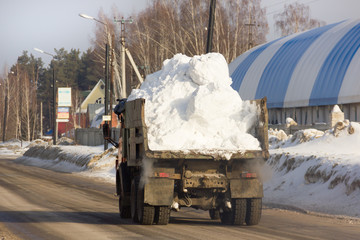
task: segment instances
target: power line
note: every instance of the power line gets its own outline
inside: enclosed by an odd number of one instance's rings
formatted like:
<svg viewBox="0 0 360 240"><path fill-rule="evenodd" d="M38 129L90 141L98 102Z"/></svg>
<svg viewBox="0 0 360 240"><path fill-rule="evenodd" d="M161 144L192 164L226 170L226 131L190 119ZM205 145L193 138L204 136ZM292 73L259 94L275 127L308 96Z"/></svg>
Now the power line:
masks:
<svg viewBox="0 0 360 240"><path fill-rule="evenodd" d="M314 2L321 1L319 0L312 0L308 2L301 2L299 0L295 1L289 4L299 3L303 4L308 5ZM266 14L266 16L274 14L278 12L280 12L284 10L283 8L281 9L275 10L271 12ZM282 4L287 2L289 1L282 1L284 2L279 2L279 3L263 7L266 8L270 6L274 6Z"/></svg>

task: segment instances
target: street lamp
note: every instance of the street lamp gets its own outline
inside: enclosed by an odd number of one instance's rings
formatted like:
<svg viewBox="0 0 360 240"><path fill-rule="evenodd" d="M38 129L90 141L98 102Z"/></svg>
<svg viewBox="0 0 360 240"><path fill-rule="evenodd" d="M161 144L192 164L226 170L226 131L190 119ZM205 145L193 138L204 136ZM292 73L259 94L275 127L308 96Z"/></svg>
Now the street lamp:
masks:
<svg viewBox="0 0 360 240"><path fill-rule="evenodd" d="M109 115L109 91L110 87L109 78L109 47L107 42L105 45L105 111L104 115L107 116ZM79 16L84 18L87 19L93 20L104 25L107 33L108 30L107 27L107 24L91 16L84 14L79 14ZM108 144L107 140L104 140L104 150L107 150L108 146ZM108 124L108 121L105 121L105 124Z"/></svg>
<svg viewBox="0 0 360 240"><path fill-rule="evenodd" d="M55 67L53 63L53 145L56 145L57 139L57 131L58 133L56 118L56 89L55 72ZM37 48L34 48L34 50L39 52L45 54L52 56L53 59L53 61L55 56L53 54L49 53Z"/></svg>

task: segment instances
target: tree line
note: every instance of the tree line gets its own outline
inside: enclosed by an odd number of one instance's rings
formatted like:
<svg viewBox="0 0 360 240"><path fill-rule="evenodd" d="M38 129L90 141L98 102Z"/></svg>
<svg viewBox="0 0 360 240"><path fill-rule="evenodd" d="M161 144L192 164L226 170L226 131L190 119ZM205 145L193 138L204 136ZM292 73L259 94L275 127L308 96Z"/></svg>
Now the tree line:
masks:
<svg viewBox="0 0 360 240"><path fill-rule="evenodd" d="M0 78L0 115L0 133L3 140L15 138L19 139L30 140L38 137L42 127L44 132L52 127L52 91L53 71L55 72L56 86L71 87L73 92L73 105L76 110L82 100L81 93L86 90L91 90L99 80L104 78L105 44L110 46L110 74L114 99L122 97L120 93L121 87L121 36L125 39L126 47L131 54L141 74L145 76L160 69L164 60L170 58L175 54L180 53L190 56L204 54L206 49L210 0L152 0L144 10L132 16L133 24L128 22L123 24L119 21L114 21L114 18L120 20L125 18L114 8L112 15L106 15L100 10L97 18L106 24L98 24L92 40L92 45L87 51L82 53L78 50L55 49L55 54L49 66L45 67L41 58L37 58L25 51L18 58L17 62L8 69L4 69L5 75ZM266 35L269 30L266 14L266 8L261 6L261 0L228 0L216 2L215 21L213 35L213 52L220 52L229 63L242 53L252 47L266 42ZM320 21L311 18L308 6L296 4L285 5L284 12L275 16L277 28L283 35L325 24ZM127 94L139 84L132 67L126 60L126 72ZM296 13L298 17L290 18Z"/></svg>

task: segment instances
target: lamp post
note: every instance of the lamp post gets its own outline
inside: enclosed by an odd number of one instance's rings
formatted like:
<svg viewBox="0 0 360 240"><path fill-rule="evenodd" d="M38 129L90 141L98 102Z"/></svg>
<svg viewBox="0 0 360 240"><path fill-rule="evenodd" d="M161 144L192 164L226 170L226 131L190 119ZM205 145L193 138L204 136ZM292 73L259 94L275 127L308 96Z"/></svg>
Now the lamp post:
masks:
<svg viewBox="0 0 360 240"><path fill-rule="evenodd" d="M110 88L109 77L109 46L107 42L105 45L105 110L104 115L107 116L109 115L109 92ZM84 14L79 14L79 16L84 18L87 19L93 20L104 25L107 33L107 24L91 16ZM108 144L107 140L104 140L104 150L107 150L108 146ZM108 124L108 121L105 121L106 124Z"/></svg>
<svg viewBox="0 0 360 240"><path fill-rule="evenodd" d="M56 112L56 89L55 72L55 67L53 63L53 144L56 145L57 141L57 135L58 129L57 130ZM45 54L52 56L53 59L53 61L55 56L53 54L49 53L37 48L34 48L34 50L39 52Z"/></svg>

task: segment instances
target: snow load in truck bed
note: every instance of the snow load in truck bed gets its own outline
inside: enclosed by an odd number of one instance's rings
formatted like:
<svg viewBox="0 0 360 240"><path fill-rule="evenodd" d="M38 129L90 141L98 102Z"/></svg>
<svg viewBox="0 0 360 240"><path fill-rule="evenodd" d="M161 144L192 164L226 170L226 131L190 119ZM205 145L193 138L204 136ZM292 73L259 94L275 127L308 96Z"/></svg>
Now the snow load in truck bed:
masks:
<svg viewBox="0 0 360 240"><path fill-rule="evenodd" d="M257 114L257 106L247 101L242 101L238 93L231 88L232 81L230 77L227 62L220 53L210 53L205 55L190 57L180 54L175 55L172 59L165 60L161 70L148 76L139 89L133 90L128 100L133 100L139 98L145 98L145 122L148 128L148 142L150 150L165 150L184 151L195 150L205 154L218 154L230 157L232 153L248 150L261 150L257 139L248 133L255 123Z"/></svg>

